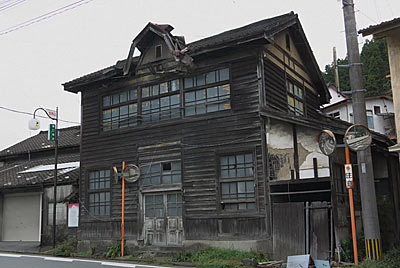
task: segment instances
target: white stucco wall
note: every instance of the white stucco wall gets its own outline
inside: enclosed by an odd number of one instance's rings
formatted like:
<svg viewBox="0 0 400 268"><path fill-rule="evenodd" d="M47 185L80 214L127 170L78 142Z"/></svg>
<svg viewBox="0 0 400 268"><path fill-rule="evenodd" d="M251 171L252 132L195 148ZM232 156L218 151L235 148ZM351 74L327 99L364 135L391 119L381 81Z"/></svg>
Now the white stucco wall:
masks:
<svg viewBox="0 0 400 268"><path fill-rule="evenodd" d="M293 131L292 124L281 121L271 120L267 126L266 130L267 140L267 144L269 159L273 161L274 174L277 180L291 180L291 170L294 170L294 154ZM318 176L319 178L330 176L329 167L329 160L327 156L323 155L318 146L317 137L319 131L296 125L298 154L299 158L299 172L300 178L296 179L305 179L314 178L314 170L313 159L317 158Z"/></svg>

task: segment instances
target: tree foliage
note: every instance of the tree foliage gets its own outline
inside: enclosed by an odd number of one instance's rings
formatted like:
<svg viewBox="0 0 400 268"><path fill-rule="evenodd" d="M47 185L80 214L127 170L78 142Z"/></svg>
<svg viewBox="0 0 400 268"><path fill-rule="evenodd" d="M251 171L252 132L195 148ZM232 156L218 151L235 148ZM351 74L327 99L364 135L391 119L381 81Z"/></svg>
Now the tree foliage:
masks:
<svg viewBox="0 0 400 268"><path fill-rule="evenodd" d="M389 74L389 66L386 39L380 39L376 40L367 40L362 49L360 57L363 65L362 66L363 80L364 86L367 91L366 95L373 95L388 92L391 88L390 83L390 79L386 78L386 75ZM350 87L349 68L343 67L339 67L339 77L340 87L342 91L351 91ZM325 66L325 72L323 72L323 76L326 83L335 83L334 68L333 63ZM345 65L349 63L347 57L343 59L338 59L338 65Z"/></svg>

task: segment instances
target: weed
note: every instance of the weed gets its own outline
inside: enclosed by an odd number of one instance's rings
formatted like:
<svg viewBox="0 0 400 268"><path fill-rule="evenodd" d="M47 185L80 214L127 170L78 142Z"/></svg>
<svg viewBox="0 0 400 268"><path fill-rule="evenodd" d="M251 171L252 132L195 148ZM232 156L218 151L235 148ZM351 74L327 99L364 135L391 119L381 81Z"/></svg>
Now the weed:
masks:
<svg viewBox="0 0 400 268"><path fill-rule="evenodd" d="M55 247L51 252L52 255L56 256L69 257L75 254L77 249L77 240L75 239L70 239L72 240L67 240L60 244Z"/></svg>
<svg viewBox="0 0 400 268"><path fill-rule="evenodd" d="M262 253L250 252L229 249L211 248L207 248L192 252L188 252L184 251L172 260L178 262L191 262L198 267L207 268L234 268L245 267L242 263L242 259L248 258L249 259L255 259L259 262L267 260Z"/></svg>
<svg viewBox="0 0 400 268"><path fill-rule="evenodd" d="M120 257L121 251L121 245L119 244L115 244L109 247L107 252L106 255L107 258L111 258Z"/></svg>

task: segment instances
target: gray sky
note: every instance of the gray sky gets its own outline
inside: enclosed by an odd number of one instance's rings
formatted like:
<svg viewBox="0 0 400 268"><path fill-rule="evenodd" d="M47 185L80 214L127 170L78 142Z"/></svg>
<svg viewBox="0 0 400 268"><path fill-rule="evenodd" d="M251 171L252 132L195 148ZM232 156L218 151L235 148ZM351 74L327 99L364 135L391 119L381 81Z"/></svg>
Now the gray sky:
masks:
<svg viewBox="0 0 400 268"><path fill-rule="evenodd" d="M260 20L292 11L298 14L303 27L321 70L332 61L332 47L337 46L338 57L343 58L346 54L343 17L340 0L282 0L278 1L254 0L94 0L0 0L0 106L25 112L33 112L37 107L54 108L58 106L61 119L80 123L80 95L64 92L61 84L84 75L114 64L118 60L126 58L131 42L148 22L171 24L175 29L172 33L176 35L184 35L187 43ZM400 0L355 0L357 25L358 30L400 16ZM12 112L0 108L0 119L2 123L0 138L0 151L38 132L28 130L28 122L31 116ZM42 129L47 131L49 121L41 118ZM60 121L60 127L66 127L74 124ZM68 5L69 10L59 9ZM359 37L361 45L365 40ZM12 32L17 24L18 29ZM59 8L57 12L49 13Z"/></svg>

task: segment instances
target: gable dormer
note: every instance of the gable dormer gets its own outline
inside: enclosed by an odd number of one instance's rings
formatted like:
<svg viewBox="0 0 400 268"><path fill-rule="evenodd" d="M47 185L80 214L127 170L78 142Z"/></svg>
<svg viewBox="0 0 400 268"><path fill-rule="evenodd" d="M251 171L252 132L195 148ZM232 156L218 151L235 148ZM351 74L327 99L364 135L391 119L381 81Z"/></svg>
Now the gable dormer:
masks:
<svg viewBox="0 0 400 268"><path fill-rule="evenodd" d="M189 56L184 54L186 51L186 45L183 37L174 36L170 33L174 29L171 25L165 24L160 25L158 24L148 23L146 27L141 31L133 41L124 68L124 75L127 75L131 69L132 60L136 47L141 53L136 69L146 65L158 65L152 67L160 67L159 63L168 60L173 60L177 62L182 62L185 64L191 64L191 59Z"/></svg>

